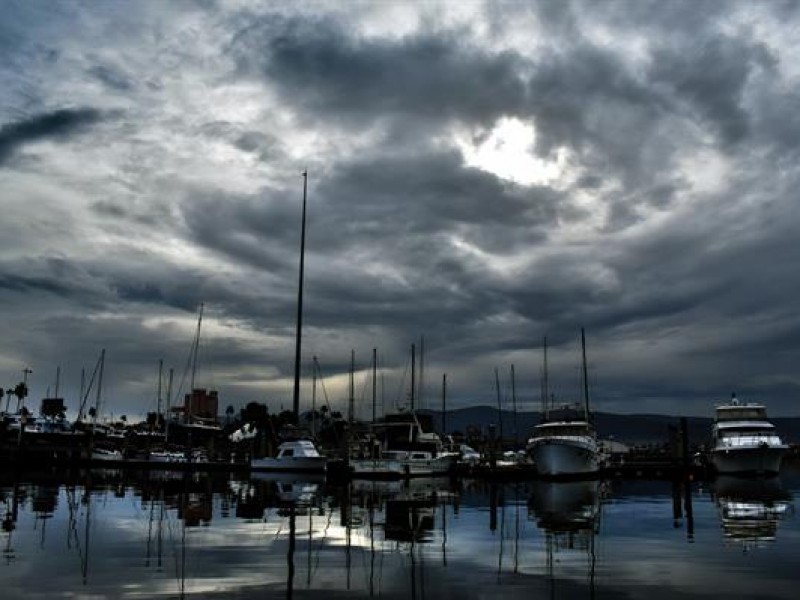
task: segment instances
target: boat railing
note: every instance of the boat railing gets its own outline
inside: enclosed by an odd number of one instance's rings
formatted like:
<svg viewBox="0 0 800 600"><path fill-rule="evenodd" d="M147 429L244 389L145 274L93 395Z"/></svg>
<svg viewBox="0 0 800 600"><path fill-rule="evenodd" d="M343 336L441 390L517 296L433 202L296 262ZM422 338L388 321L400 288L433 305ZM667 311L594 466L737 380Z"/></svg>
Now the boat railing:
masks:
<svg viewBox="0 0 800 600"><path fill-rule="evenodd" d="M779 436L771 432L767 433L753 432L725 432L719 439L718 445L725 447L740 447L764 444L772 446L777 445L783 445Z"/></svg>

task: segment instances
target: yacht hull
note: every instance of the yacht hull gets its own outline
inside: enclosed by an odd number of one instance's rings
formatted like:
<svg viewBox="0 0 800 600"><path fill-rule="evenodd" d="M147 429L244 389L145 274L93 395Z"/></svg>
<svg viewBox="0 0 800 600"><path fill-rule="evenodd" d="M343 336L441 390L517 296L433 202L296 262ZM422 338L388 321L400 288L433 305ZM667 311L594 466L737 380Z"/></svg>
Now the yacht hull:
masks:
<svg viewBox="0 0 800 600"><path fill-rule="evenodd" d="M531 444L529 451L538 473L543 476L553 477L564 476L589 476L599 472L598 451L589 444L571 440L559 439L544 439L537 440Z"/></svg>

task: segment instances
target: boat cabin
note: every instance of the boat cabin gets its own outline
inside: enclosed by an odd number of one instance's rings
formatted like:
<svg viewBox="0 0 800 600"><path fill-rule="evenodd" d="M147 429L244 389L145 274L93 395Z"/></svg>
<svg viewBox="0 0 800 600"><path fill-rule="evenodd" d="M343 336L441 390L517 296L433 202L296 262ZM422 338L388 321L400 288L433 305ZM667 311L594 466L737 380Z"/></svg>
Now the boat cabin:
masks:
<svg viewBox="0 0 800 600"><path fill-rule="evenodd" d="M318 450L310 440L294 440L296 441L285 442L280 445L278 451L277 458L310 457L320 457Z"/></svg>

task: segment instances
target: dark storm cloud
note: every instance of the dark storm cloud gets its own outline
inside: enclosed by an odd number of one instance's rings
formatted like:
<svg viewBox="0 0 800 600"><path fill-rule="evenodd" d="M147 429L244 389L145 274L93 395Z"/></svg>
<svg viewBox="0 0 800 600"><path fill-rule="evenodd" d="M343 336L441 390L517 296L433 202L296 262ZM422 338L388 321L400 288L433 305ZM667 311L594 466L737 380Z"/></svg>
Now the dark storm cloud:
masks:
<svg viewBox="0 0 800 600"><path fill-rule="evenodd" d="M720 37L700 40L693 45L683 45L678 48L666 48L658 50L652 55L651 82L657 86L662 85L670 87L678 100L683 100L705 120L713 124L725 144L734 144L743 140L751 130L748 113L743 105L745 88L752 70L757 66L766 69L771 69L776 61L765 46L748 43L739 39Z"/></svg>
<svg viewBox="0 0 800 600"><path fill-rule="evenodd" d="M0 289L25 295L35 295L43 292L87 305L97 306L103 294L102 287L94 276L81 265L71 260L61 257L38 257L0 263Z"/></svg>
<svg viewBox="0 0 800 600"><path fill-rule="evenodd" d="M279 85L286 99L320 116L331 112L353 123L362 123L396 114L413 115L418 118L459 118L487 122L509 110L518 110L525 100L525 90L518 73L519 57L510 51L491 55L472 47L466 31L438 32L434 35L419 35L395 40L354 37L332 19L301 19L272 15L243 29L232 41L231 50L244 73L259 70L269 81Z"/></svg>
<svg viewBox="0 0 800 600"><path fill-rule="evenodd" d="M344 374L351 349L378 346L401 367L410 341L424 334L432 350L430 367L451 369L455 403L485 397L480 370L491 380L493 362L535 355L541 336L548 333L555 354L573 354L580 325L587 327L603 394L624 410L626 397L646 396L667 410L676 395L691 398L738 377L756 389L787 391L796 327L790 300L796 297L796 159L800 129L787 29L772 35L773 20L797 18L793 4L676 2L562 2L486 4L480 24L455 15L435 20L423 11L402 24L403 34L382 34L380 3L365 18L361 11L283 8L200 7L176 10L188 19L166 19L174 11L157 4L114 21L113 36L101 26L81 45L82 8L46 21L47 11L33 10L10 26L26 51L0 70L0 164L7 164L24 144L52 138L75 141L39 169L3 169L4 181L20 201L11 207L3 239L15 233L17 214L34 235L20 236L0 267L0 294L20 304L5 314L33 333L7 344L3 360L57 361L59 353L94 355L101 344L112 349L121 388L142 391L160 354L179 364L192 337L185 329L202 301L212 321L237 323L230 334L216 331L209 366L226 373L229 390L289 373L296 297L302 179L286 175L308 165L310 174L304 347ZM461 144L492 141L499 119L516 118L535 128L535 154L546 162L564 156L563 173L542 183L519 185L464 161ZM48 106L65 90L73 90L78 105L126 107L118 129L94 127L109 114L84 107L19 119L21 106ZM81 230L55 238L45 210L32 213L21 204L56 194L59 205ZM61 271L49 259L53 244L65 257ZM74 40L68 49L57 43L66 27ZM105 8L93 14L99 22L116 12ZM73 172L82 160L90 175Z"/></svg>
<svg viewBox="0 0 800 600"><path fill-rule="evenodd" d="M301 189L299 184L297 190L265 189L253 196L233 195L220 190L215 192L198 192L190 195L181 203L181 213L190 236L199 244L236 261L274 271L285 271L290 257L296 257L299 252L299 242L301 215Z"/></svg>
<svg viewBox="0 0 800 600"><path fill-rule="evenodd" d="M46 113L39 114L23 120L7 123L0 128L0 166L7 162L14 152L27 143L49 138L58 139L64 139L83 131L89 126L102 120L103 116L100 111L90 108L79 108L75 109L61 109Z"/></svg>

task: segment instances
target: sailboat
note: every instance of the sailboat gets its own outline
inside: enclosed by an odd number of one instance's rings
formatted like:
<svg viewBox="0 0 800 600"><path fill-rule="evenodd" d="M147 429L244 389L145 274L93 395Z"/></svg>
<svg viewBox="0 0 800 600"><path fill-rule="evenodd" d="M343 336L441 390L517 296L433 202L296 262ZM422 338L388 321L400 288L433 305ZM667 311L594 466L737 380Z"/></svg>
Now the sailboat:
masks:
<svg viewBox="0 0 800 600"><path fill-rule="evenodd" d="M306 439L289 439L280 444L276 457L252 458L250 462L250 468L254 471L287 471L326 472L327 458L321 455L312 440ZM294 422L298 424L299 416L300 361L301 355L301 342L303 306L303 290L306 220L307 188L308 174L305 170L302 174L304 180L303 189L302 219L297 311L294 380L293 393L293 408Z"/></svg>
<svg viewBox="0 0 800 600"><path fill-rule="evenodd" d="M545 476L586 476L596 474L599 470L598 447L596 435L590 414L585 339L585 331L581 328L583 366L584 406L575 405L554 409L547 405L547 391L543 390L543 421L534 427L533 434L528 442L527 450L535 464L538 474ZM546 340L545 342L545 378L546 382Z"/></svg>
<svg viewBox="0 0 800 600"><path fill-rule="evenodd" d="M350 469L353 477L372 478L392 478L446 475L452 472L459 457L458 453L444 452L444 445L439 435L434 432L424 430L417 414L414 409L414 399L415 383L414 379L415 347L412 343L411 350L411 410L385 416L382 422L373 424L373 432L380 443L375 456L350 459Z"/></svg>

